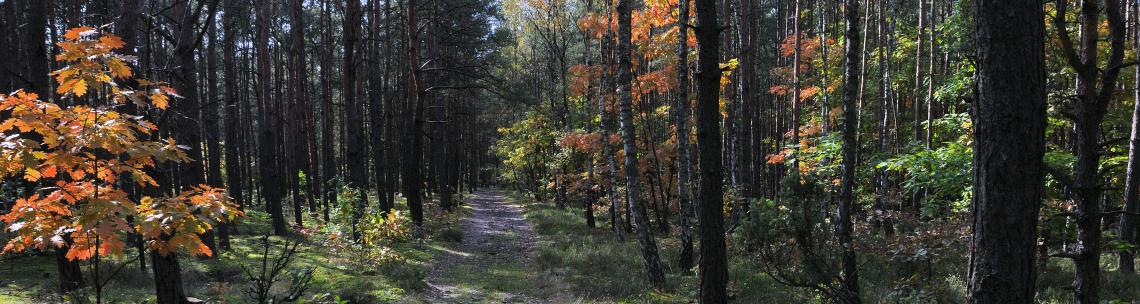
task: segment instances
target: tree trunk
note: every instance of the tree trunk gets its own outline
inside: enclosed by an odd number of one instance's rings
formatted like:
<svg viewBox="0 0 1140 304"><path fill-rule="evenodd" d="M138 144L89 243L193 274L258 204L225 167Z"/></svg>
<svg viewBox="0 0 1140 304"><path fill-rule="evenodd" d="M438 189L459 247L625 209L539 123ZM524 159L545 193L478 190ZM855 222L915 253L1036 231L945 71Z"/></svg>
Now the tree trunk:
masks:
<svg viewBox="0 0 1140 304"><path fill-rule="evenodd" d="M196 37L196 26L200 8L193 11L189 2L174 6L176 16L180 17L177 42L174 51L174 57L179 61L179 66L173 70L171 76L174 87L185 98L173 106L176 113L174 135L178 140L178 144L190 147L185 151L191 160L177 167L177 186L174 190L178 191L202 184L204 177L201 146L202 144L201 131L198 120L200 116L200 102L198 98L198 89L195 52L200 37ZM154 257L157 253L152 250L152 258L155 274L156 293L158 297L158 303L184 303L185 298L176 255L172 253L165 256ZM212 234L205 234L202 241L214 249ZM210 7L210 17L214 12L216 3Z"/></svg>
<svg viewBox="0 0 1140 304"><path fill-rule="evenodd" d="M843 104L843 142L842 146L843 154L841 200L837 210L838 222L837 238L842 248L842 256L841 260L842 268L841 281L842 289L838 296L841 303L854 304L861 303L858 278L858 265L852 242L853 227L852 220L855 204L856 168L858 164L858 154L857 129L858 119L856 105L858 90L858 74L859 55L862 51L860 35L858 28L858 0L845 0L844 11L846 21L845 28L846 32L844 36L846 57L844 65Z"/></svg>
<svg viewBox="0 0 1140 304"><path fill-rule="evenodd" d="M692 225L693 210L690 192L691 188L691 173L692 165L689 158L690 154L690 127L689 122L691 113L689 97L688 31L689 15L689 1L679 1L679 18L677 24L679 33L678 44L678 61L677 66L678 76L678 95L675 103L673 117L675 123L677 181L678 204L680 211L680 232L681 248L678 261L678 267L683 271L688 272L693 266L694 253Z"/></svg>
<svg viewBox="0 0 1140 304"><path fill-rule="evenodd" d="M354 240L359 240L360 234L357 227L367 205L368 171L366 149L367 145L362 133L364 123L361 102L357 100L356 50L362 19L359 0L346 0L343 25L344 31L344 52L342 88L342 93L344 97L344 113L343 120L345 131L345 141L344 145L346 156L345 162L348 169L348 182L350 187L361 192L360 198L353 207L352 222L352 236Z"/></svg>
<svg viewBox="0 0 1140 304"><path fill-rule="evenodd" d="M1074 283L1075 302L1079 304L1099 304L1100 266L1102 236L1100 223L1103 215L1100 201L1102 194L1099 163L1101 151L1100 135L1102 123L1116 87L1116 82L1122 65L1124 49L1124 21L1118 0L1103 0L1109 36L1110 50L1104 69L1098 67L1100 15L1099 0L1081 0L1081 30L1079 51L1075 50L1067 31L1058 33L1065 57L1078 76L1077 87L1077 99L1074 109L1075 150L1076 161L1071 186L1074 194L1077 244L1072 252L1067 252L1066 256L1072 258L1076 269L1076 279ZM1068 1L1060 1L1055 22L1059 28L1064 28L1064 15Z"/></svg>
<svg viewBox="0 0 1140 304"><path fill-rule="evenodd" d="M70 246L56 247L54 252L57 269L59 273L60 289L60 293L65 294L69 294L77 291L86 284L82 275L80 262L76 260L67 259L66 254ZM70 238L65 237L65 244L70 244Z"/></svg>
<svg viewBox="0 0 1140 304"><path fill-rule="evenodd" d="M631 216L636 223L637 237L640 244L649 282L655 287L663 288L665 284L664 276L657 250L656 241L650 230L650 224L642 196L638 157L638 150L635 130L633 124L632 94L631 90L632 74L631 49L631 20L632 0L620 0L617 7L618 17L618 57L619 61L617 81L617 90L620 101L620 125L624 155L624 169Z"/></svg>
<svg viewBox="0 0 1140 304"><path fill-rule="evenodd" d="M593 209L599 196L597 190L600 186L596 178L594 160L593 156L588 153L585 157L585 164L587 171L587 175L586 179L590 188L586 192L586 196L583 202L584 214L589 228L596 228L596 218ZM582 53L582 62L583 66L590 66L591 62L591 53L592 49L590 34L585 30L581 30L583 46ZM590 82L584 94L587 105L591 105L590 102L595 100L600 104L604 104L604 96L593 94L593 82ZM586 11L594 11L594 0L585 0ZM591 133L595 132L593 123L587 121L586 126L586 132Z"/></svg>
<svg viewBox="0 0 1140 304"><path fill-rule="evenodd" d="M1034 303L1036 271L1034 262L1038 214L1043 193L1046 112L1043 8L1039 1L1025 0L976 0L977 82L974 116L974 191L972 211L974 217L968 278L969 303Z"/></svg>
<svg viewBox="0 0 1140 304"><path fill-rule="evenodd" d="M332 66L332 50L334 46L332 42L332 32L331 11L328 7L328 0L322 0L322 18L323 42L321 66L320 72L322 92L321 129L321 164L322 170L319 181L323 189L322 194L324 209L323 213L325 221L329 221L329 211L335 202L337 192L340 191L337 182L337 168L335 152L336 141L333 134L336 123L334 117L335 111L333 107L332 97L333 93L331 76Z"/></svg>
<svg viewBox="0 0 1140 304"><path fill-rule="evenodd" d="M258 164L262 195L265 200L272 224L274 235L285 235L287 231L287 226L283 213L282 203L283 191L283 177L278 170L278 146L281 137L279 133L280 119L276 111L277 105L271 94L270 84L272 80L269 41L271 35L270 31L273 15L270 1L256 1L256 37L255 46L257 54L256 60L257 70L257 97L261 113L258 126L259 136Z"/></svg>
<svg viewBox="0 0 1140 304"><path fill-rule="evenodd" d="M183 291L182 282L180 274L180 267L177 255L172 252L164 256L157 251L151 250L151 256L153 263L153 270L156 287L156 294L157 304L177 304L190 303L186 298L185 292Z"/></svg>
<svg viewBox="0 0 1140 304"><path fill-rule="evenodd" d="M922 81L922 62L921 57L925 42L924 38L927 27L926 16L926 0L917 0L918 4L917 8L918 36L915 38L917 45L915 49L914 66L914 85L912 93L912 105L913 123L912 127L913 135L913 140L917 142L921 139L920 116L920 101ZM913 198L918 198L917 192ZM917 205L917 200L913 202Z"/></svg>
<svg viewBox="0 0 1140 304"><path fill-rule="evenodd" d="M238 22L241 22L239 12L246 12L242 8L237 6L241 1L228 0L224 7L226 11L223 17L223 75L225 91L224 124L225 131L224 142L226 170L225 171L228 194L234 199L239 208L244 208L244 201L241 164L242 147L239 133L241 129L240 118L240 112L243 107L240 97L235 46ZM220 246L228 250L230 244L228 243L229 225L224 223L219 226L219 230L222 237Z"/></svg>
<svg viewBox="0 0 1140 304"><path fill-rule="evenodd" d="M717 16L715 0L697 0L695 3L698 23L696 31L698 43L698 57L696 119L700 182L698 199L700 203L700 303L727 303L728 267L723 222L723 180L721 166L722 145L718 121L721 115L719 109L720 85L721 71L719 65L719 36L720 30Z"/></svg>
<svg viewBox="0 0 1140 304"><path fill-rule="evenodd" d="M370 79L370 104L369 109L370 117L371 151L372 161L375 169L373 176L375 180L379 211L384 214L394 207L386 198L388 190L386 179L385 137L384 107L388 102L388 85L390 51L385 48L383 54L380 44L380 14L375 10L379 8L373 0L369 0L369 6L373 8L370 19L370 35L372 42L371 53L374 62L382 62L382 68L381 72L372 71ZM390 37L386 36L386 47L391 45ZM384 19L386 23L388 19L386 15Z"/></svg>
<svg viewBox="0 0 1140 304"><path fill-rule="evenodd" d="M423 214L422 189L423 183L421 174L422 154L422 135L424 107L422 97L419 68L419 47L418 22L416 15L416 0L407 0L406 20L407 24L407 56L408 80L406 93L411 116L408 120L405 137L406 145L403 160L403 169L405 194L413 222L419 227L423 222Z"/></svg>
<svg viewBox="0 0 1140 304"><path fill-rule="evenodd" d="M308 129L304 125L309 114L307 88L308 71L305 50L305 29L303 0L293 0L289 1L290 9L290 70L290 83L292 99L289 106L289 116L288 125L290 132L289 137L291 161L288 163L291 169L287 173L293 193L292 201L295 225L303 226L304 202L312 194L303 194L301 172L305 173L303 182L306 186L312 183L311 176L312 172L305 172L310 167L310 161L308 147Z"/></svg>
<svg viewBox="0 0 1140 304"><path fill-rule="evenodd" d="M1140 67L1137 67L1134 78L1134 105L1132 117L1127 168L1126 167L1123 210L1128 213L1122 214L1119 221L1118 232L1121 241L1136 244L1136 238L1138 218L1135 214L1140 210L1140 172ZM1121 250L1118 254L1118 271L1129 273L1135 273L1135 249L1130 250ZM1140 30L1136 37L1136 46L1140 48Z"/></svg>
<svg viewBox="0 0 1140 304"><path fill-rule="evenodd" d="M800 0L794 0L793 31L794 39L793 64L793 70L792 99L790 100L791 110L790 124L791 138L791 143L795 155L793 155L793 164L788 170L798 170L799 162L794 159L798 156L800 141L799 132L800 114L799 105L801 97L800 90L801 48L801 34L800 25L801 5Z"/></svg>
<svg viewBox="0 0 1140 304"><path fill-rule="evenodd" d="M54 0L35 0L25 2L26 18L24 26L23 46L27 51L26 55L27 73L23 75L26 82L23 84L26 91L38 93L42 96L50 98L54 93L50 87L48 48L46 41L47 37L48 13Z"/></svg>
<svg viewBox="0 0 1140 304"><path fill-rule="evenodd" d="M933 123L935 107L935 98L934 93L936 53L937 42L936 38L937 34L937 25L934 23L935 19L934 17L938 8L936 0L932 0L931 6L929 9L929 21L930 33L928 36L928 43L929 47L928 54L927 75L928 79L927 84L926 101L925 149L931 150L934 137Z"/></svg>
<svg viewBox="0 0 1140 304"><path fill-rule="evenodd" d="M217 29L215 15L211 13L206 20L208 42L207 49L201 56L205 58L207 71L204 76L207 82L206 89L207 94L202 109L202 119L206 145L208 153L207 160L208 160L207 183L210 187L225 188L221 170L223 153L221 146L224 135L219 126L219 105L223 104L220 100L218 82L217 41ZM223 248L229 249L229 236L228 225L223 223L217 226L218 237ZM208 242L212 249L218 249L213 242ZM213 241L213 237L208 238Z"/></svg>

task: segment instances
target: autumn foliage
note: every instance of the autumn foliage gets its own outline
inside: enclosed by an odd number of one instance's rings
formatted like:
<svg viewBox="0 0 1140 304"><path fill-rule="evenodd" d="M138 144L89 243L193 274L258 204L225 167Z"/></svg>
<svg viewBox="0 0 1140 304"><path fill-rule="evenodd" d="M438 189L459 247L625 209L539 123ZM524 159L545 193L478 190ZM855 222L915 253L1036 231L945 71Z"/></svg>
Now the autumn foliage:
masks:
<svg viewBox="0 0 1140 304"><path fill-rule="evenodd" d="M98 255L116 255L123 251L128 234L136 233L146 240L149 248L163 255L182 249L193 255L209 255L213 254L198 237L220 222L232 220L242 215L223 190L203 185L160 196L140 195L160 186L151 173L162 163L187 163L192 161L185 152L187 148L170 139L158 138L158 127L141 116L125 114L114 110L128 102L143 108L164 110L176 93L164 83L132 79L133 74L128 65L134 58L112 52L124 46L120 38L91 27L78 27L65 32L65 41L56 44L63 50L55 59L65 66L52 73L58 84L56 93L69 103L40 100L40 95L20 90L2 97L0 112L5 119L0 124L0 177L6 182L25 181L35 189L16 201L9 212L0 217L5 229L12 237L3 248L4 253L20 252L31 249L67 248L67 259L82 260ZM128 88L117 82L131 79L138 88Z"/></svg>

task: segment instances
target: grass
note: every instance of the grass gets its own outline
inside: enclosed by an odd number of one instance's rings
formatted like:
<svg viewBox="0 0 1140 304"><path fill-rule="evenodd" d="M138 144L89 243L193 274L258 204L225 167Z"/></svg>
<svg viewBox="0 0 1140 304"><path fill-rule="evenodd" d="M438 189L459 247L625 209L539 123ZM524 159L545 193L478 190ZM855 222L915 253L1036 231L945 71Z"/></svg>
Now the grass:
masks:
<svg viewBox="0 0 1140 304"><path fill-rule="evenodd" d="M680 244L676 231L665 237L658 236L658 242L669 285L663 290L652 289L646 280L638 243L628 233L623 241L610 232L607 214L601 209L596 228L587 227L579 208L559 209L548 203L540 203L512 192L509 198L522 206L538 237L533 262L522 259L498 260L464 251L460 245L464 234L458 222L471 211L463 204L455 216L429 215L423 238L390 246L405 259L372 267L362 267L350 261L352 253L334 253L316 237L306 240L292 269L313 268L313 281L306 297L310 303L331 303L336 297L351 303L421 303L427 288L425 281L430 264L448 255L473 255L473 262L464 261L443 269L435 283L454 286L455 299L467 303L507 302L512 295L524 295L559 303L692 303L697 297L698 276L675 267ZM249 303L241 292L247 283L240 265L252 265L259 261L260 234L270 229L264 213L251 212L232 240L233 249L213 259L181 258L184 284L189 295L213 303ZM12 255L0 257L0 303L57 303L69 300L54 293L57 283L54 259L49 255ZM931 290L946 296L910 292L896 286L898 265L864 254L861 269L866 302L871 303L957 303L964 299L964 281L959 274L938 278L946 290ZM782 286L760 271L760 267L730 245L730 296L733 303L823 303L828 301L810 290ZM128 264L105 286L104 303L129 303L154 302L151 272L138 269L137 262ZM1064 259L1051 259L1038 276L1038 299L1044 303L1071 303L1072 262ZM1140 276L1113 272L1115 258L1105 254L1101 297L1110 303L1127 303L1140 298ZM134 252L128 250L128 256L107 260L103 274L129 261ZM497 235L491 241L519 237L513 234ZM93 299L93 292L86 290L86 299Z"/></svg>
<svg viewBox="0 0 1140 304"><path fill-rule="evenodd" d="M699 281L696 274L676 268L677 257L680 250L680 242L675 233L657 239L668 286L662 290L654 290L646 280L638 243L631 234L626 234L624 241L608 230L609 224L606 213L598 213L597 228L588 228L580 209L559 209L550 204L538 203L520 194L512 193L511 198L525 207L527 219L532 222L539 237L537 260L540 288L551 294L574 298L579 302L632 303L688 303L696 301ZM782 303L793 298L792 293L797 292L778 285L743 259L732 259L730 263L730 295L734 303Z"/></svg>
<svg viewBox="0 0 1140 304"><path fill-rule="evenodd" d="M1070 259L1052 258L1038 276L1038 298L1043 303L1073 303L1073 298L1071 287L1075 276L1073 263ZM1101 285L1100 292L1101 300L1110 303L1135 303L1140 300L1140 275L1134 274L1127 274L1114 271L1116 259L1115 255L1104 254L1102 258Z"/></svg>
<svg viewBox="0 0 1140 304"><path fill-rule="evenodd" d="M674 266L680 245L676 231L665 237L658 235L658 244L667 275L668 287L663 290L653 290L646 280L638 243L628 233L623 241L608 230L609 224L605 209L598 213L597 228L588 228L580 209L559 209L548 203L539 203L516 192L510 196L525 207L527 219L533 223L540 240L537 259L540 288L557 289L554 293L570 293L581 302L646 303L689 303L697 301L698 276L684 273ZM914 290L904 286L901 281L920 280L906 265L898 265L879 256L864 254L861 258L860 274L865 303L964 303L966 285L964 274L954 274L964 270L963 258L944 257L936 273L951 274L932 278L927 290ZM729 243L730 301L736 303L829 303L828 299L811 290L782 285L761 271L761 267ZM1044 303L1071 303L1072 262L1064 259L1051 259L1038 276L1038 299ZM1132 303L1140 298L1140 276L1115 272L1114 257L1105 253L1102 274L1102 299L1110 303Z"/></svg>
<svg viewBox="0 0 1140 304"><path fill-rule="evenodd" d="M319 234L303 240L290 270L313 269L313 278L304 298L309 303L331 303L338 297L351 303L418 303L417 297L427 288L424 279L428 271L428 262L444 251L448 242L439 239L453 238L458 216L443 217L435 214L423 228L424 237L414 240L390 245L390 249L404 258L374 267L363 267L349 260L360 258L351 252L334 253L324 242ZM248 281L242 269L242 264L256 271L260 264L261 236L270 229L265 213L253 211L237 227L237 232L231 239L232 249L210 259L202 259L184 256L180 259L184 286L188 295L212 303L246 303L250 301L242 292L247 286ZM0 303L94 302L94 291L89 287L82 292L87 301L75 301L58 295L54 259L49 255L4 256L0 263ZM103 275L124 263L129 263L104 288L104 303L130 303L153 302L153 280L150 270L142 271L131 259L137 254L129 249L124 257L104 259ZM90 284L91 267L85 263L84 274Z"/></svg>

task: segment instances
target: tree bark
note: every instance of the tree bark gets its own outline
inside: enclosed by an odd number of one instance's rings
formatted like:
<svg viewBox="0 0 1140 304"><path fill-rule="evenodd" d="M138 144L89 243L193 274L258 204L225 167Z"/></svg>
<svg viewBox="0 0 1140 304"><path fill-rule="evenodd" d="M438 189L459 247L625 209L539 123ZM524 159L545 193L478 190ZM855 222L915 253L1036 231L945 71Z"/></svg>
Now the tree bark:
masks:
<svg viewBox="0 0 1140 304"><path fill-rule="evenodd" d="M256 41L255 39L257 74L257 97L261 113L258 126L259 138L258 156L259 179L261 184L262 196L265 200L270 217L274 235L287 235L287 225L283 214L282 201L284 187L283 178L278 170L279 143L281 137L279 133L280 119L276 113L277 107L275 100L272 96L270 85L272 81L269 41L271 35L270 26L273 21L271 1L256 1Z"/></svg>
<svg viewBox="0 0 1140 304"><path fill-rule="evenodd" d="M25 2L26 16L22 48L27 49L25 58L27 66L27 71L24 86L28 92L34 92L46 97L54 96L49 76L49 54L46 42L47 37L48 13L54 1L50 0L34 0Z"/></svg>
<svg viewBox="0 0 1140 304"><path fill-rule="evenodd" d="M227 0L223 6L226 10L223 16L223 75L225 95L225 102L223 122L225 130L224 141L226 171L225 169L227 191L230 196L240 208L244 208L243 177L240 158L243 152L239 133L241 129L240 118L240 111L244 106L241 102L238 81L236 50L236 43L237 29L244 6L239 6L245 1L235 0ZM229 225L224 223L219 226L221 237L220 247L227 249L230 245L228 241Z"/></svg>
<svg viewBox="0 0 1140 304"><path fill-rule="evenodd" d="M977 44L977 84L974 108L974 182L972 238L968 278L968 302L973 303L1034 303L1036 271L1034 262L1038 215L1043 193L1046 109L1043 8L1038 0L975 0L975 32Z"/></svg>
<svg viewBox="0 0 1140 304"><path fill-rule="evenodd" d="M185 151L191 160L177 167L178 174L176 192L201 184L204 178L201 130L198 121L200 114L195 52L201 37L196 36L196 23L202 8L193 9L187 1L175 6L175 16L179 17L178 35L173 55L180 65L173 70L171 76L174 87L185 98L173 106L176 116L174 124L176 129L172 132L178 140L178 144L190 147ZM186 301L181 280L177 255L173 253L164 256L152 250L152 261L155 274L155 285L158 303L181 303ZM211 233L202 238L208 247L214 248ZM216 3L211 5L209 15L213 15Z"/></svg>
<svg viewBox="0 0 1140 304"><path fill-rule="evenodd" d="M363 108L357 98L356 50L362 19L359 0L346 0L343 24L344 32L344 59L343 63L342 94L344 98L344 112L343 121L346 135L344 144L348 176L348 182L350 187L361 192L360 199L354 204L352 218L352 236L354 240L359 240L358 224L365 211L367 205L368 165L366 149L367 144L362 132L364 127Z"/></svg>
<svg viewBox="0 0 1140 304"><path fill-rule="evenodd" d="M1100 200L1103 192L1100 183L1101 125L1115 91L1117 79L1122 66L1124 50L1125 28L1119 0L1105 0L1103 10L1106 16L1110 48L1105 68L1098 68L1100 13L1099 0L1081 0L1079 51L1075 48L1067 31L1058 31L1064 57L1077 74L1077 96L1073 113L1074 121L1075 157L1074 175L1070 186L1074 194L1077 243L1072 252L1065 253L1073 259L1076 271L1074 286L1075 302L1079 304L1099 304L1100 266L1102 239L1100 223L1103 216ZM1059 1L1057 7L1057 17L1053 18L1057 28L1064 29L1066 24L1064 15L1068 5L1068 1Z"/></svg>
<svg viewBox="0 0 1140 304"><path fill-rule="evenodd" d="M206 94L202 109L202 117L206 148L208 153L207 158L208 169L206 173L206 181L209 186L219 188L225 187L221 169L223 154L221 144L225 134L219 127L219 105L222 105L218 84L217 34L216 15L211 13L206 20L208 42L206 51L200 54L206 62L206 72L204 76L206 80ZM228 225L222 223L217 226L217 237L220 238L221 247L229 249L229 236ZM214 237L210 237L211 242L207 243L211 249L218 249L217 243L213 242Z"/></svg>
<svg viewBox="0 0 1140 304"><path fill-rule="evenodd" d="M617 90L620 101L620 111L619 116L624 154L624 168L630 211L632 219L636 224L637 236L641 249L649 281L654 287L663 288L666 283L657 250L656 240L651 233L651 229L642 194L638 157L638 150L635 130L633 124L633 111L631 85L632 81L631 44L631 22L632 0L620 0L617 7L618 17L618 57L619 61L617 81Z"/></svg>
<svg viewBox="0 0 1140 304"><path fill-rule="evenodd" d="M917 142L921 139L920 116L920 101L922 81L922 62L921 57L925 42L924 38L927 28L926 13L927 9L925 8L927 0L917 0L918 4L917 9L918 34L915 40L917 44L915 49L914 64L914 85L912 93L912 105L913 123L912 127L913 135L913 140ZM917 192L913 198L918 198ZM917 199L914 203L917 205Z"/></svg>
<svg viewBox="0 0 1140 304"><path fill-rule="evenodd" d="M794 0L793 31L794 39L793 64L793 70L792 99L790 100L791 110L790 124L791 140L791 144L795 155L793 155L793 164L788 170L798 170L799 162L794 159L798 156L800 141L799 131L800 115L799 105L801 97L800 86L801 52L801 38L802 38L800 26L801 8L801 0Z"/></svg>
<svg viewBox="0 0 1140 304"><path fill-rule="evenodd" d="M156 299L158 304L177 304L190 303L187 299L181 283L180 266L176 253L172 252L164 256L157 251L151 250L151 256L153 263L153 270L156 287Z"/></svg>
<svg viewBox="0 0 1140 304"><path fill-rule="evenodd" d="M289 52L290 64L290 83L292 99L290 103L288 112L290 117L288 121L290 150L289 170L287 174L293 194L292 201L295 225L303 226L304 200L311 200L310 194L303 194L304 190L301 186L303 180L306 186L312 183L311 172L306 172L310 166L310 161L308 147L308 128L304 128L309 114L307 89L308 69L305 51L305 29L303 0L290 0L290 48ZM302 181L301 171L305 173Z"/></svg>
<svg viewBox="0 0 1140 304"><path fill-rule="evenodd" d="M727 303L726 289L728 281L727 257L723 223L723 180L721 166L722 145L718 121L721 116L719 106L721 71L719 65L719 40L720 28L717 17L715 0L697 0L695 5L698 23L696 31L698 42L698 60L696 118L697 137L700 169L700 193L698 197L700 204L700 303Z"/></svg>
<svg viewBox="0 0 1140 304"><path fill-rule="evenodd" d="M693 266L694 253L692 225L693 210L691 196L691 173L692 165L690 161L690 127L689 122L691 114L689 95L688 32L689 14L689 0L679 1L678 36L678 61L677 66L678 76L678 95L675 103L673 117L675 123L677 181L678 205L680 209L680 232L681 248L678 259L678 267L683 271L689 271Z"/></svg>
<svg viewBox="0 0 1140 304"><path fill-rule="evenodd" d="M854 304L861 303L858 278L858 265L852 242L853 227L852 220L855 205L856 167L858 163L858 151L857 130L858 120L856 104L858 91L858 74L859 56L862 50L860 35L858 28L858 0L845 0L844 11L846 21L844 41L845 45L846 59L844 66L843 105L843 117L842 146L843 154L841 200L837 209L838 223L837 238L842 248L841 262L842 266L841 282L842 288L838 297L841 303Z"/></svg>
<svg viewBox="0 0 1140 304"><path fill-rule="evenodd" d="M382 68L380 72L372 71L369 81L370 85L370 101L369 111L370 115L371 155L374 168L374 175L379 209L380 213L386 213L395 206L386 199L388 190L386 179L385 134L385 125L383 112L384 106L388 101L388 83L390 50L381 47L380 36L380 13L375 11L379 8L374 0L369 0L369 6L373 8L369 22L370 28L369 34L372 41L370 54L374 63L382 62ZM386 40L385 47L390 46L392 41ZM384 19L386 23L388 19L386 15ZM386 34L385 39L390 39Z"/></svg>
<svg viewBox="0 0 1140 304"><path fill-rule="evenodd" d="M331 11L328 7L328 0L322 0L322 16L323 44L320 74L322 91L321 130L321 164L322 170L319 181L323 189L322 194L324 209L324 220L329 221L329 211L335 202L336 195L339 190L337 180L337 167L335 151L336 141L333 134L336 125L332 97L332 50L334 46L332 42L332 30Z"/></svg>
<svg viewBox="0 0 1140 304"><path fill-rule="evenodd" d="M423 115L424 109L419 66L419 43L418 22L416 15L416 0L407 0L406 7L407 39L407 49L408 87L406 91L411 117L407 121L405 140L407 146L404 150L403 163L404 189L413 222L419 227L423 222L423 213L422 190L423 184L421 172L423 142L422 144Z"/></svg>
<svg viewBox="0 0 1140 304"><path fill-rule="evenodd" d="M1128 161L1125 176L1125 184L1123 210L1127 213L1122 215L1119 221L1118 232L1121 241L1136 244L1137 223L1140 219L1135 215L1140 209L1140 171L1140 66L1137 66L1134 78L1134 90L1133 94L1134 100L1129 147ZM1135 249L1130 250L1121 250L1118 254L1118 271L1129 273L1135 273ZM1136 37L1136 46L1140 48L1140 31Z"/></svg>

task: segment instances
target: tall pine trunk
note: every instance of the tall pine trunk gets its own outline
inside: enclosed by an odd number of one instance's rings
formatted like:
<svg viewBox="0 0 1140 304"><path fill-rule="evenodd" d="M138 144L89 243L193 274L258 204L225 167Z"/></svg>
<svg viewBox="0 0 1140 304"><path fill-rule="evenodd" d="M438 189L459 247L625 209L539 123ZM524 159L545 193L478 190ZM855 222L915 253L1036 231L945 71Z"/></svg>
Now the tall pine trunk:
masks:
<svg viewBox="0 0 1140 304"><path fill-rule="evenodd" d="M1129 148L1128 161L1125 176L1124 202L1123 209L1126 213L1121 215L1119 222L1118 231L1121 241L1136 244L1136 239L1138 218L1135 214L1140 210L1140 176L1140 66L1137 66L1134 78L1133 107ZM1129 273L1135 273L1135 254L1134 250L1121 250L1118 254L1119 271ZM1135 40L1136 46L1140 48L1140 31L1138 31Z"/></svg>
<svg viewBox="0 0 1140 304"><path fill-rule="evenodd" d="M679 18L677 24L679 33L677 54L678 58L677 68L678 74L678 95L675 103L673 117L675 125L675 133L677 150L676 155L678 205L680 209L680 231L681 249L678 260L678 267L686 272L693 267L694 253L692 223L693 212L691 196L691 173L692 166L690 160L690 127L689 122L691 114L689 95L688 33L689 13L689 0L679 1Z"/></svg>
<svg viewBox="0 0 1140 304"><path fill-rule="evenodd" d="M258 123L259 142L258 155L259 180L261 184L261 195L265 201L275 235L285 235L287 231L287 225L283 214L282 201L284 189L283 179L278 169L278 161L280 136L280 118L276 112L277 105L271 94L270 84L272 80L270 50L269 52L270 25L273 21L271 1L256 1L256 38L255 42L257 73L257 97L261 114Z"/></svg>
<svg viewBox="0 0 1140 304"><path fill-rule="evenodd" d="M354 203L351 223L353 240L359 240L360 236L358 224L364 214L367 203L368 170L366 154L366 148L367 144L363 134L364 123L361 103L357 98L356 51L362 17L359 0L346 0L343 24L344 32L344 48L342 88L342 94L344 98L344 107L343 124L345 132L345 140L344 145L348 175L348 183L351 188L360 192L360 198Z"/></svg>
<svg viewBox="0 0 1140 304"><path fill-rule="evenodd" d="M699 160L700 185L698 199L700 203L699 214L700 218L700 303L727 303L726 289L728 281L727 256L724 236L723 195L721 160L722 146L719 122L720 115L719 104L721 71L719 65L720 26L717 19L716 0L696 0L695 5L698 22L696 32L698 42L696 123Z"/></svg>
<svg viewBox="0 0 1140 304"><path fill-rule="evenodd" d="M191 4L183 3L174 7L180 20L174 54L180 66L172 71L172 83L184 98L173 107L176 114L174 135L180 144L190 147L185 151L191 160L183 165L177 167L177 191L201 184L204 179L201 130L198 121L200 114L200 100L198 100L198 89L195 52L200 37L196 36L197 30L195 26L200 8L192 11ZM159 304L186 302L176 253L172 252L165 255L152 250L152 260L155 277L155 286ZM206 234L203 239L207 246L214 248L212 234ZM210 16L212 16L216 7L216 3L210 7Z"/></svg>
<svg viewBox="0 0 1140 304"><path fill-rule="evenodd" d="M1039 0L976 0L977 84L974 108L974 191L972 211L974 217L968 278L968 302L973 303L1034 303L1036 271L1034 263L1038 214L1043 193L1046 111L1043 8Z"/></svg>
<svg viewBox="0 0 1140 304"><path fill-rule="evenodd" d="M292 202L295 225L303 226L304 202L311 199L309 194L303 195L302 182L307 186L312 183L311 176L312 172L304 172L310 167L310 161L308 147L308 128L304 127L310 112L308 108L307 84L308 72L305 50L305 30L303 0L291 0L289 4L290 22L290 38L289 61L290 83L292 99L289 103L289 116L288 123L289 137L290 161L287 166L290 170L286 173L290 181L289 185L293 193ZM303 180L301 172L305 173Z"/></svg>
<svg viewBox="0 0 1140 304"><path fill-rule="evenodd" d="M332 81L332 50L333 46L332 39L332 30L331 11L328 0L322 0L322 18L323 42L320 74L322 91L321 130L321 171L319 181L322 186L323 212L324 220L329 221L329 211L335 202L336 195L339 190L337 180L337 167L335 151L336 141L333 134L336 123L334 117Z"/></svg>
<svg viewBox="0 0 1140 304"><path fill-rule="evenodd" d="M1058 31L1064 57L1077 74L1077 94L1073 112L1076 161L1074 167L1074 175L1068 183L1074 194L1077 243L1073 250L1060 254L1073 260L1076 271L1074 290L1075 302L1079 304L1099 304L1100 266L1102 239L1100 224L1102 219L1100 164L1101 144L1100 140L1101 126L1116 88L1116 84L1123 61L1125 28L1119 0L1103 0L1111 49L1104 69L1098 68L1100 15L1101 9L1099 0L1081 0L1079 51L1074 45L1067 31ZM1065 17L1068 1L1059 0L1057 7L1057 17L1053 18L1057 29L1066 29Z"/></svg>
<svg viewBox="0 0 1140 304"><path fill-rule="evenodd" d="M381 71L370 71L369 87L370 93L369 101L371 157L375 169L373 176L376 187L376 193L378 200L379 211L385 213L394 207L387 199L386 167L384 132L386 130L383 115L384 106L388 101L387 81L389 73L389 59L390 55L387 51L382 54L380 35L380 14L377 10L379 7L374 0L369 0L368 5L371 9L369 23L370 27L369 36L371 41L370 54L373 63L382 63ZM385 44L390 45L392 41L386 40ZM391 38L385 35L385 39ZM384 18L386 23L388 18Z"/></svg>
<svg viewBox="0 0 1140 304"><path fill-rule="evenodd" d="M225 173L228 194L234 199L239 208L244 208L245 203L243 192L243 171L241 167L242 144L239 138L241 130L240 113L242 106L238 82L236 51L236 45L237 28L240 22L239 12L244 12L243 7L237 6L244 1L234 0L227 0L223 6L225 10L223 17L223 38L222 42L223 54L223 74L225 97L225 103L223 121L225 131L224 136L225 161L226 167ZM222 248L229 248L228 236L230 228L228 224L223 223L219 227Z"/></svg>
<svg viewBox="0 0 1140 304"><path fill-rule="evenodd" d="M407 96L407 106L412 117L408 118L405 133L405 142L403 162L404 189L413 222L419 227L423 222L423 202L422 192L423 184L421 172L423 142L422 144L423 116L424 108L419 69L419 43L418 22L416 15L416 0L408 0L406 4L407 44Z"/></svg>
<svg viewBox="0 0 1140 304"><path fill-rule="evenodd" d="M222 103L218 88L217 30L215 14L211 14L206 20L206 28L208 40L207 49L200 57L204 57L206 62L206 72L204 76L206 83L205 95L202 111L202 117L206 148L208 152L207 157L208 169L206 173L207 184L212 187L221 188L225 187L221 169L223 154L221 144L224 137L223 131L219 127L219 107ZM217 230L217 235L223 248L229 248L229 233L227 225L221 223ZM218 249L214 244L209 244L211 249Z"/></svg>
<svg viewBox="0 0 1140 304"><path fill-rule="evenodd" d="M845 18L845 44L846 60L844 64L844 77L842 102L843 112L842 148L843 152L841 200L838 207L837 218L838 216L837 238L842 248L841 265L842 269L841 280L842 289L838 296L840 303L853 304L861 303L858 278L858 265L852 242L853 227L852 220L855 205L856 167L858 163L858 149L860 145L857 140L858 120L856 104L858 91L858 66L862 49L858 24L858 0L845 0L844 10Z"/></svg>

